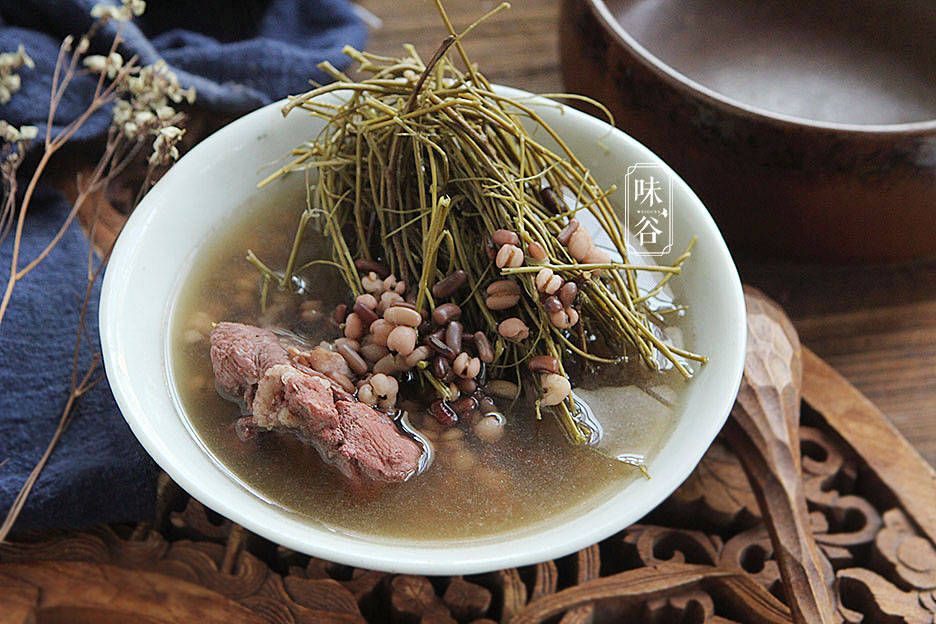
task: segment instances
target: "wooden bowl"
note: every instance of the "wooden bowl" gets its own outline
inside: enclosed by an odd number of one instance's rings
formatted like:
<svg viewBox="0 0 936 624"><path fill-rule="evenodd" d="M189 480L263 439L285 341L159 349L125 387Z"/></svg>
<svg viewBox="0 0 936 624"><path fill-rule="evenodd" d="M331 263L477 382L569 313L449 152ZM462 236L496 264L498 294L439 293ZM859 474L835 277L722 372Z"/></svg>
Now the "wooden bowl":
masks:
<svg viewBox="0 0 936 624"><path fill-rule="evenodd" d="M618 125L665 159L701 196L732 245L762 254L803 259L893 260L936 255L936 36L936 13L930 0L906 0L887 4L869 0L796 3L787 1L705 0L689 3L672 0L563 0L560 21L562 68L567 90L592 96L612 109Z"/></svg>

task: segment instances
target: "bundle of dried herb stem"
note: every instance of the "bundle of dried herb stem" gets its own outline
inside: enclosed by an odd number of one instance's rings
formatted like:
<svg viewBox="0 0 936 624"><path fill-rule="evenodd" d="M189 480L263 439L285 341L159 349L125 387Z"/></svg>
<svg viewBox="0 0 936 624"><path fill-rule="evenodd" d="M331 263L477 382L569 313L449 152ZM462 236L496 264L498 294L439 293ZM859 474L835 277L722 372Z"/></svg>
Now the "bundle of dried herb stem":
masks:
<svg viewBox="0 0 936 624"><path fill-rule="evenodd" d="M299 222L295 248L280 285L288 284L296 268L295 252L308 224L316 220L332 244L332 260L354 295L362 293L356 258L380 260L398 277L416 285L418 309L436 307L431 286L457 268L466 271L469 283L459 303L465 326L496 337L496 361L488 367L487 377L537 384L535 376L525 374L525 362L534 355L549 354L562 363L565 355L596 364L615 364L634 355L654 369L661 354L686 378L692 376L686 360L705 362L705 357L666 343L654 329L655 318L647 303L680 270L689 250L669 266L642 266L629 263L624 229L608 198L615 188L602 188L563 140L529 103L498 93L465 55L461 42L442 11L451 34L428 63L408 44L401 59L345 49L365 78L357 81L327 63L321 65L336 81L290 99L283 114L300 109L327 122L316 138L294 149L288 162L262 182L261 186L289 172L315 170L308 207ZM588 211L606 232L620 261L600 264L578 263L556 237L579 211ZM579 285L580 322L569 331L552 327L540 301L533 277L544 266ZM509 276L518 281L526 294L508 316L520 316L532 330L528 339L514 343L497 336L497 323L504 315L486 307L483 288L492 281ZM488 251L492 232L502 228L516 232L524 246L536 242L547 252L545 261L537 263L528 258L522 267L498 269ZM574 442L586 442L593 433L578 415L572 395L554 409ZM651 292L638 291L637 271L657 271L663 276ZM445 398L446 388L423 369L419 374ZM459 69L450 57L450 48L455 47L466 69ZM612 355L596 353L592 346L597 336ZM574 193L575 202L555 202L561 191ZM550 149L536 135L548 137L559 149Z"/></svg>

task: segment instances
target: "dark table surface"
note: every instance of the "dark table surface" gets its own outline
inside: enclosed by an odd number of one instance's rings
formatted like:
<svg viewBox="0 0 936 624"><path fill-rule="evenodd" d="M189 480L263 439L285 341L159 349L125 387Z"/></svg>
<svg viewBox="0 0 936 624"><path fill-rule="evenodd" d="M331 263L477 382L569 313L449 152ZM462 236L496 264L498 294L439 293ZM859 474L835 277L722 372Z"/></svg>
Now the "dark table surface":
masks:
<svg viewBox="0 0 936 624"><path fill-rule="evenodd" d="M736 257L743 280L764 290L782 304L792 317L804 343L829 362L882 409L929 462L936 465L936 259L907 264L871 266L806 265L760 259L736 251ZM467 51L492 81L542 93L561 91L556 23L559 4L553 0L514 0L512 10L503 12L474 32L466 42ZM363 0L359 3L379 18L383 24L371 32L371 52L397 54L401 42L412 42L427 58L445 35L431 0ZM488 0L445 0L455 27L464 27L498 3Z"/></svg>

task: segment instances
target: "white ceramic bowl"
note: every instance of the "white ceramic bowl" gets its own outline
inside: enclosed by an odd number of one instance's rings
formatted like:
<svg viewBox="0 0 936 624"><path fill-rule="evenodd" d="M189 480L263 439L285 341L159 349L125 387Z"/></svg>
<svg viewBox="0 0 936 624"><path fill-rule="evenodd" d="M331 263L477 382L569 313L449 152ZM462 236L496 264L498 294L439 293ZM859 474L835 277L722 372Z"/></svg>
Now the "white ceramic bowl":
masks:
<svg viewBox="0 0 936 624"><path fill-rule="evenodd" d="M468 574L533 563L565 555L599 541L635 522L664 500L692 471L724 423L735 398L743 366L746 313L738 274L720 233L703 204L673 172L675 255L681 252L693 234L700 240L678 283L680 299L691 304L691 349L714 356L690 384L677 428L648 464L654 478L631 481L613 495L576 515L547 522L533 530L471 542L413 544L374 536L352 536L323 528L261 500L229 476L207 454L189 431L174 400L168 377L167 338L170 311L179 286L199 245L246 201L260 193L255 186L273 162L298 143L314 135L323 123L298 111L283 119L279 102L249 114L208 137L180 160L144 199L129 220L116 245L105 277L100 304L100 325L106 373L120 409L137 438L168 475L203 504L256 533L292 549L340 563L385 571L425 574ZM623 184L628 164L662 162L640 143L596 118L548 100L537 99L532 102L545 120L565 139L602 185ZM498 88L513 97L531 97L514 89Z"/></svg>

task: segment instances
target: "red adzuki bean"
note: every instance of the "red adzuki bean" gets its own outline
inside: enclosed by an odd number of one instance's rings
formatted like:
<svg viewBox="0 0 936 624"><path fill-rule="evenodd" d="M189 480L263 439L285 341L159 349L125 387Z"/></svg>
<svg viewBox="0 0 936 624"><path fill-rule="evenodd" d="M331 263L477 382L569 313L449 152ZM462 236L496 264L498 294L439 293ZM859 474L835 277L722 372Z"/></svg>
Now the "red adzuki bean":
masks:
<svg viewBox="0 0 936 624"><path fill-rule="evenodd" d="M360 319L364 328L369 328L371 324L379 318L377 314L370 308L366 306L361 302L356 302L353 307L353 311Z"/></svg>
<svg viewBox="0 0 936 624"><path fill-rule="evenodd" d="M462 312L461 308L457 304L451 303L445 303L436 307L432 314L432 319L434 323L441 326L446 324L447 322L459 319Z"/></svg>
<svg viewBox="0 0 936 624"><path fill-rule="evenodd" d="M547 313L551 314L562 311L564 307L561 302L559 298L554 295L550 295L543 300L543 306Z"/></svg>
<svg viewBox="0 0 936 624"><path fill-rule="evenodd" d="M451 367L449 361L444 357L439 355L434 358L432 362L432 373L437 379L444 380L451 375Z"/></svg>
<svg viewBox="0 0 936 624"><path fill-rule="evenodd" d="M358 271L363 273L374 272L382 279L387 278L390 274L389 269L384 265L376 261L362 258L360 258L354 261L355 266Z"/></svg>
<svg viewBox="0 0 936 624"><path fill-rule="evenodd" d="M510 245L519 246L520 240L517 234L512 231L504 229L498 229L493 233L492 238L493 244L499 247L503 245Z"/></svg>
<svg viewBox="0 0 936 624"><path fill-rule="evenodd" d="M557 239L560 244L564 245L568 244L569 241L573 234L577 231L579 227L579 223L576 219L572 219L566 227L557 235Z"/></svg>
<svg viewBox="0 0 936 624"><path fill-rule="evenodd" d="M340 324L344 322L346 318L347 314L348 306L342 303L336 306L333 313L333 319L335 323Z"/></svg>
<svg viewBox="0 0 936 624"><path fill-rule="evenodd" d="M428 337L426 341L426 344L437 353L448 360L453 360L458 354L450 348L442 339L433 334Z"/></svg>
<svg viewBox="0 0 936 624"><path fill-rule="evenodd" d="M457 321L452 321L447 325L445 335L445 344L456 354L460 353L462 349L463 325Z"/></svg>
<svg viewBox="0 0 936 624"><path fill-rule="evenodd" d="M555 357L548 355L539 355L532 358L528 361L528 366L531 371L536 372L540 372L559 373L559 362Z"/></svg>
<svg viewBox="0 0 936 624"><path fill-rule="evenodd" d="M445 298L450 296L460 289L467 282L467 274L464 270L458 269L447 276L432 286L432 293L435 298Z"/></svg>
<svg viewBox="0 0 936 624"><path fill-rule="evenodd" d="M543 187L539 193L545 207L554 213L562 212L565 208L565 204L560 194L550 186Z"/></svg>
<svg viewBox="0 0 936 624"><path fill-rule="evenodd" d="M458 414L453 410L448 403L440 399L436 399L430 406L429 412L439 424L449 427L454 426L459 420Z"/></svg>
<svg viewBox="0 0 936 624"><path fill-rule="evenodd" d="M478 331L473 336L474 343L479 358L482 362L491 363L494 361L494 351L492 346L486 335L482 332Z"/></svg>

